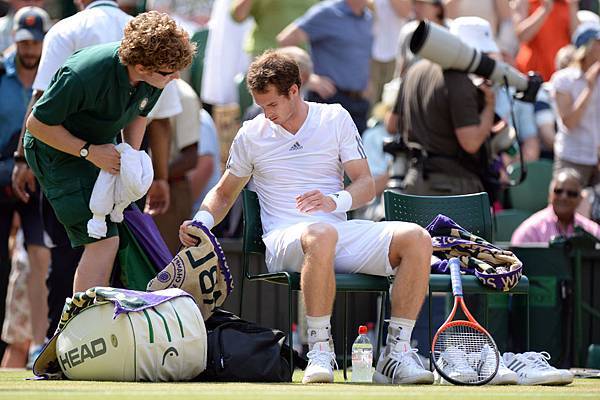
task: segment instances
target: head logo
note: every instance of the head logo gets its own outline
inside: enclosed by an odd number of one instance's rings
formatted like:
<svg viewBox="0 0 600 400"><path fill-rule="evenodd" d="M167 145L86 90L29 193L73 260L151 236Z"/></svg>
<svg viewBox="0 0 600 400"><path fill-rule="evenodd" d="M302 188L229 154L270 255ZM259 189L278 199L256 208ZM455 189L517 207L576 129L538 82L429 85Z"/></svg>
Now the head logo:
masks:
<svg viewBox="0 0 600 400"><path fill-rule="evenodd" d="M165 365L165 361L167 356L174 357L178 357L179 355L179 354L176 348L172 347L168 347L170 348L167 348L163 355L162 359L162 363L163 367Z"/></svg>
<svg viewBox="0 0 600 400"><path fill-rule="evenodd" d="M76 367L76 366L85 362L87 358L92 359L101 356L107 352L107 347L103 338L99 338L91 341L89 344L85 343L79 347L74 348L61 354L58 354L58 358L64 369Z"/></svg>

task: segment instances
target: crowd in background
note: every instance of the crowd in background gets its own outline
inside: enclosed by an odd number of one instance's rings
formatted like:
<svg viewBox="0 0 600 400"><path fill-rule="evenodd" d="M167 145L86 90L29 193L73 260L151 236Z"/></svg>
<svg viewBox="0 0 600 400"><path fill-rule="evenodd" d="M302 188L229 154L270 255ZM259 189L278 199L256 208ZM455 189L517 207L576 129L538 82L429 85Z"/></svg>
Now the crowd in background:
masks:
<svg viewBox="0 0 600 400"><path fill-rule="evenodd" d="M591 220L600 221L600 86L600 23L598 0L219 0L198 3L208 18L191 18L184 12L196 2L118 0L120 8L133 15L146 7L170 12L202 45L190 72L167 88L149 117L146 148L151 151L156 178L141 208L152 215L172 254L178 250L178 225L193 214L208 191L218 181L232 137L222 115L236 103L241 122L262 112L256 105L244 104L244 72L252 58L271 48L285 47L301 68L303 97L309 101L341 104L349 112L360 132L379 196L389 186L415 194L464 194L488 190L497 210L509 207L501 192L509 183L510 167L520 161L519 151L526 162L548 159L555 171L546 214L526 223L536 232L543 221L549 233L532 240L545 242L551 234L569 234L574 225L583 225L597 236L600 230ZM32 359L54 327L65 297L46 303L46 275L51 292L60 284L69 291L74 270L57 270L75 264L80 254L66 243L43 237L44 217L33 209L41 206L32 199L24 210L24 196L37 197L34 181L22 196L8 184L2 187L0 291L0 309L7 308L1 340L9 344L1 366L20 367ZM50 0L9 0L7 14L0 19L0 49L6 58L0 89L0 145L8 147L10 140L21 128L32 89L44 90L51 78L37 88L34 80L39 62L64 62L49 50L47 40L74 51L85 46L83 37L69 43L68 20L50 22L44 7L54 16L61 15L59 4ZM427 20L455 34L471 46L526 73L534 70L545 80L534 102L511 101L514 92L464 73L440 70L439 66L412 53L408 45L419 20ZM101 32L88 43L99 44L112 35L99 24L111 26L119 36L122 23L89 18L89 32ZM218 237L239 235L240 205L217 230ZM379 198L373 204L355 214L377 221L384 216ZM113 0L75 0L87 12L95 5ZM51 32L44 37L18 37L19 30L36 31ZM383 151L384 143L396 140L398 146L390 154ZM527 235L522 228L514 241L522 243ZM18 10L31 6L39 8L22 15ZM44 315L54 314L49 327Z"/></svg>

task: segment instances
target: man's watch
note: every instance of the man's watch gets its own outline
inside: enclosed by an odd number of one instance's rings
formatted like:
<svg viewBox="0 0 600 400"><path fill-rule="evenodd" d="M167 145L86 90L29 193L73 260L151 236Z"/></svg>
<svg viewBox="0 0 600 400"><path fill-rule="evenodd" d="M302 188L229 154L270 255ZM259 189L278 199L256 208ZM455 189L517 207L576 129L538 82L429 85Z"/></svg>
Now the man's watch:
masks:
<svg viewBox="0 0 600 400"><path fill-rule="evenodd" d="M89 154L89 148L91 145L92 144L88 142L80 149L79 153L80 157L86 159Z"/></svg>
<svg viewBox="0 0 600 400"><path fill-rule="evenodd" d="M13 154L13 159L15 162L26 163L26 159L25 159L24 155L19 154L16 150Z"/></svg>

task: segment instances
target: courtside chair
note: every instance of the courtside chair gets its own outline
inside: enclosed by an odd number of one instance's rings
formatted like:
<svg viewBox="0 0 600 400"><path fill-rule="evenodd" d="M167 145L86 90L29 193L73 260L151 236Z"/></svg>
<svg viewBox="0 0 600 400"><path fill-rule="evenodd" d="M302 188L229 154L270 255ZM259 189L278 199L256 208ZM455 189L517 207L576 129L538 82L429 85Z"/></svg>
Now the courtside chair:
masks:
<svg viewBox="0 0 600 400"><path fill-rule="evenodd" d="M532 215L530 211L515 209L506 209L498 212L494 215L495 225L495 233L494 238L496 242L510 242L513 233L521 224L524 221Z"/></svg>
<svg viewBox="0 0 600 400"><path fill-rule="evenodd" d="M521 184L507 188L508 199L512 208L527 211L534 213L544 208L548 205L548 197L549 185L551 181L553 172L553 165L552 161L543 159L526 163L527 171L527 177ZM516 164L510 167L510 175L511 179L516 179L520 176L521 164Z"/></svg>
<svg viewBox="0 0 600 400"><path fill-rule="evenodd" d="M396 191L386 190L384 196L385 217L387 221L396 221L413 222L425 228L439 213L445 215L470 232L485 239L491 243L493 238L491 210L488 196L485 192L465 195L445 196L419 196L403 194ZM479 294L484 295L484 325L487 329L488 316L487 295L492 294L514 294L526 296L526 348L529 349L529 280L524 274L518 284L508 292L504 292L490 288L481 284L475 275L462 275L462 282L464 294ZM452 293L450 275L438 274L430 274L429 285L428 317L429 325L428 329L430 344L432 340L432 309L431 295L435 292L441 292Z"/></svg>
<svg viewBox="0 0 600 400"><path fill-rule="evenodd" d="M293 373L292 340L293 304L292 297L292 291L300 291L300 273L287 272L269 273L268 272L252 275L249 267L251 254L257 254L264 258L265 248L262 238L263 233L260 217L260 208L257 193L244 188L242 195L244 220L243 233L243 271L245 278L251 281L264 281L275 284L288 286L288 342L290 346L290 367ZM379 336L374 360L379 353L381 347L382 339L385 335L383 328L385 305L387 301L390 285L387 277L358 274L336 274L336 292L343 292L344 306L343 347L343 365L344 379L347 380L347 359L348 337L347 324L348 304L347 293L352 292L374 292L381 293L383 299L379 319ZM240 316L241 314L245 279L242 279L240 287Z"/></svg>

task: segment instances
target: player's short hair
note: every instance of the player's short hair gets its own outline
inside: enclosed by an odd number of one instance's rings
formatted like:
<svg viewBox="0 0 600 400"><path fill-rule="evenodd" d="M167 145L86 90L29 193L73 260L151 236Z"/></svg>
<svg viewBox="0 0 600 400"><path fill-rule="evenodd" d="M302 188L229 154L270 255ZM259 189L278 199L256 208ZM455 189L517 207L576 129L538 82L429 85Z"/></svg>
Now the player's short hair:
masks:
<svg viewBox="0 0 600 400"><path fill-rule="evenodd" d="M119 48L119 55L121 62L125 65L141 65L153 71L167 68L174 71L178 71L190 65L196 50L196 44L190 41L188 33L175 22L168 14L155 11L150 11L141 14L129 21L125 28L124 37Z"/></svg>
<svg viewBox="0 0 600 400"><path fill-rule="evenodd" d="M267 50L253 61L249 67L247 74L247 87L251 92L266 93L270 84L277 88L279 94L287 96L292 85L296 84L299 89L301 86L301 82L299 68L297 62L287 55L281 53L276 50Z"/></svg>

